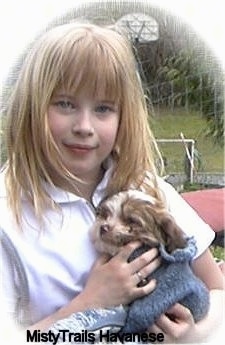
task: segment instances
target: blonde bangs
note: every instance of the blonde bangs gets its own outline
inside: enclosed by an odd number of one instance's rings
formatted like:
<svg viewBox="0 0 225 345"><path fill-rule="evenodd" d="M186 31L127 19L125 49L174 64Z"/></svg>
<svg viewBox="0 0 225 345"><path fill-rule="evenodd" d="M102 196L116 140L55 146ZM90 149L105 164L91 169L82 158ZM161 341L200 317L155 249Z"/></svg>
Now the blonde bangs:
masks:
<svg viewBox="0 0 225 345"><path fill-rule="evenodd" d="M88 35L88 32L84 32L84 35L75 41L68 40L66 47L62 48L63 53L57 63L59 71L59 81L57 88L73 95L83 91L93 97L119 103L121 102L123 89L124 89L123 80L123 72L116 56L115 51L112 47L101 42L95 34Z"/></svg>

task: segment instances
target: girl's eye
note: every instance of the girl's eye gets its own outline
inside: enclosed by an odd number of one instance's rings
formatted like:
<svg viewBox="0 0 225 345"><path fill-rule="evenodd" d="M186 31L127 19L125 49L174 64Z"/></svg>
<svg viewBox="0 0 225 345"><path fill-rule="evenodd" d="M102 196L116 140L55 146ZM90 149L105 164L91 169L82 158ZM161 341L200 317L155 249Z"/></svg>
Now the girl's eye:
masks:
<svg viewBox="0 0 225 345"><path fill-rule="evenodd" d="M109 112L114 112L114 111L113 107L111 107L107 105L100 105L96 107L95 110L97 112L103 114Z"/></svg>
<svg viewBox="0 0 225 345"><path fill-rule="evenodd" d="M52 105L58 113L65 114L65 115L74 113L75 110L76 112L76 104L72 101L71 100L66 98L56 97L57 98L53 99L52 103L51 103Z"/></svg>
<svg viewBox="0 0 225 345"><path fill-rule="evenodd" d="M75 107L75 105L71 102L67 100L61 100L57 101L53 104L63 109L74 109Z"/></svg>

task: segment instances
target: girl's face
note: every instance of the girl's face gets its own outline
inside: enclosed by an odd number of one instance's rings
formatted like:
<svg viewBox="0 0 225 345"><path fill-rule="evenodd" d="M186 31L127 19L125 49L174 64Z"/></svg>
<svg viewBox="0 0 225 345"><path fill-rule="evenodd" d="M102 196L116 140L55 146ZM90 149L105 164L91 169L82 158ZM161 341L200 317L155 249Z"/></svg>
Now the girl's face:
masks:
<svg viewBox="0 0 225 345"><path fill-rule="evenodd" d="M114 146L117 134L120 118L118 105L106 99L99 99L89 96L84 93L81 93L75 96L58 91L52 100L48 111L48 115L50 130L55 141L60 151L63 162L69 171L78 177L86 181L94 180L99 178L101 169L102 162L109 156Z"/></svg>

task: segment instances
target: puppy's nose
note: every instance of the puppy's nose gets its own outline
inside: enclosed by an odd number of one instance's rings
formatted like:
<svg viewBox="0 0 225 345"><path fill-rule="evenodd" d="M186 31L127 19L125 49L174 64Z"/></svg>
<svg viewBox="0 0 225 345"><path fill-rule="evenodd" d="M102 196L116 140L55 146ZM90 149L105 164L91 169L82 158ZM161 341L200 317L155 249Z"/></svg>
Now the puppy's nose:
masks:
<svg viewBox="0 0 225 345"><path fill-rule="evenodd" d="M104 224L100 226L100 234L103 235L109 231L110 229L109 225L108 224Z"/></svg>

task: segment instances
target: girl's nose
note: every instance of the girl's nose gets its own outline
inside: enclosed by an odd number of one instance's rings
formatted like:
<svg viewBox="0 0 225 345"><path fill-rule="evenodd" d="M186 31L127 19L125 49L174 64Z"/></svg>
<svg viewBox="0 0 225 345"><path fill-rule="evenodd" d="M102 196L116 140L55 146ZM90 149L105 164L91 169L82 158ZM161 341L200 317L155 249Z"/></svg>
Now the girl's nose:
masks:
<svg viewBox="0 0 225 345"><path fill-rule="evenodd" d="M84 112L84 111L77 114L75 120L73 124L72 130L75 135L78 135L84 137L88 136L92 136L94 134L94 130L91 119L91 115L88 111Z"/></svg>

